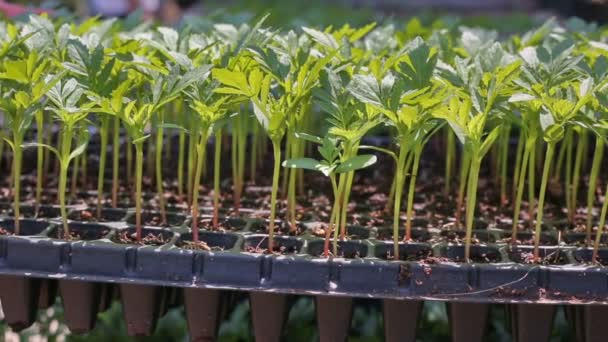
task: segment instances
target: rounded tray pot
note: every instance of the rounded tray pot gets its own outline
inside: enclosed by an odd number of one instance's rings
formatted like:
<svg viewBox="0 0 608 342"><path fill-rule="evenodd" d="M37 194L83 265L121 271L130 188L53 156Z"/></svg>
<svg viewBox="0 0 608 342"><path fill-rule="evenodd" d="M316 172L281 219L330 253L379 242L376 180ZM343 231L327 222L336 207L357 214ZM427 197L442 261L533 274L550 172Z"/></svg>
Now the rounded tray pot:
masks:
<svg viewBox="0 0 608 342"><path fill-rule="evenodd" d="M251 313L254 337L256 342L277 342L281 341L284 323L287 317L288 309L287 295L274 293L256 292L251 292L249 296L250 300Z"/></svg>
<svg viewBox="0 0 608 342"><path fill-rule="evenodd" d="M423 301L386 299L382 301L383 309L385 340L388 342L414 342L416 339L416 332L420 315L423 305Z"/></svg>
<svg viewBox="0 0 608 342"><path fill-rule="evenodd" d="M56 280L48 279L40 279L40 292L38 302L38 309L46 309L54 305L56 298L58 285Z"/></svg>
<svg viewBox="0 0 608 342"><path fill-rule="evenodd" d="M480 303L447 303L449 321L452 341L457 342L467 342L484 341L490 304Z"/></svg>
<svg viewBox="0 0 608 342"><path fill-rule="evenodd" d="M93 329L95 325L102 297L102 285L98 283L82 281L68 280L59 280L59 286L63 302L64 312L64 316L65 322L71 332L78 334L86 333Z"/></svg>
<svg viewBox="0 0 608 342"><path fill-rule="evenodd" d="M5 322L15 331L20 331L29 327L35 322L38 303L40 295L40 279L34 278L27 278L23 276L4 275L0 275L0 299L5 317Z"/></svg>
<svg viewBox="0 0 608 342"><path fill-rule="evenodd" d="M353 303L353 299L348 297L318 296L315 297L317 324L321 342L333 342L346 341L351 324Z"/></svg>
<svg viewBox="0 0 608 342"><path fill-rule="evenodd" d="M120 289L123 307L124 316L127 326L127 333L131 336L148 336L152 335L155 329L157 321L161 313L164 300L164 288L159 286L152 286L133 284L121 284Z"/></svg>
<svg viewBox="0 0 608 342"><path fill-rule="evenodd" d="M225 297L223 291L211 289L186 288L184 291L184 304L189 333L191 341L216 341L219 324L221 320L221 304Z"/></svg>
<svg viewBox="0 0 608 342"><path fill-rule="evenodd" d="M549 341L553 326L553 322L557 306L544 304L517 304L509 306L511 315L512 333L513 339L518 342Z"/></svg>

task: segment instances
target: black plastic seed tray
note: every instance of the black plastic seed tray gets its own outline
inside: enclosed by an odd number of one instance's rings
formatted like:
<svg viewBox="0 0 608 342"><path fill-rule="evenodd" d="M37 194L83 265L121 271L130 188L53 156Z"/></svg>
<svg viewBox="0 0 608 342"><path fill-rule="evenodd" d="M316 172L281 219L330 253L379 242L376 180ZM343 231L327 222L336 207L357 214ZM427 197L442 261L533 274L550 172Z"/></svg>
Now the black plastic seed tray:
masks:
<svg viewBox="0 0 608 342"><path fill-rule="evenodd" d="M101 282L132 283L180 287L253 290L284 293L345 295L351 297L429 299L456 301L521 303L525 302L604 303L608 297L608 267L587 265L591 253L589 249L556 244L558 231L550 226L545 231L546 241L556 243L540 248L546 264L537 265L525 264L522 256L531 251L531 247L522 245L516 248L502 241L509 232L491 226L474 232L480 243L471 247L473 263L467 264L461 262L464 250L463 245L448 242L459 232L448 233L435 229L417 228L415 236L421 241L400 245L401 261L389 260L393 247L392 242L377 239L384 228L349 227L349 235L361 238L339 242L339 257L322 258L323 240L311 233L315 223L303 224L300 236L277 235L275 244L283 255L272 255L255 252L267 247L268 235L259 233L265 226L264 220L232 218L224 222L231 230L219 232L201 230L200 237L212 250L196 252L182 247L191 236L189 230L190 218L179 214L170 214L168 220L173 226L166 228L146 226L142 235L161 233L161 244L141 246L117 242L119 235L134 232L132 211L104 209L103 216L108 222L96 223L79 222L82 212L77 209L70 210L70 227L77 240L69 241L58 238L61 230L55 207L43 207L41 212L46 219L22 219L22 236L5 235L0 237L0 274L24 275L40 278L73 279ZM0 220L0 227L11 231L13 220L6 216ZM608 261L608 250L602 250L599 256Z"/></svg>

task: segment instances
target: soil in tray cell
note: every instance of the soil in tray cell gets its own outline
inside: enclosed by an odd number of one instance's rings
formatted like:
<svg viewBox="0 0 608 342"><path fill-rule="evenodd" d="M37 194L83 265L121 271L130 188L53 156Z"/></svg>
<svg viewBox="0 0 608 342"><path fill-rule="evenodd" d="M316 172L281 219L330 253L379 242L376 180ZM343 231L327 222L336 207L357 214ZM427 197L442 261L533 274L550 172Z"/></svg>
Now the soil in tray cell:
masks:
<svg viewBox="0 0 608 342"><path fill-rule="evenodd" d="M534 233L530 232L517 232L517 241L514 242L518 245L534 245ZM547 246L554 246L558 244L557 238L550 234L546 233L541 233L540 238L540 245ZM511 238L511 233L506 233L506 232L502 234L503 238L499 242L512 243Z"/></svg>
<svg viewBox="0 0 608 342"><path fill-rule="evenodd" d="M563 265L567 263L566 252L558 247L539 247L539 256L540 260L535 261L533 255L533 246L513 246L508 249L509 258L513 261L519 263L530 264L534 263L546 265Z"/></svg>
<svg viewBox="0 0 608 342"><path fill-rule="evenodd" d="M368 247L365 243L354 241L338 241L337 255L333 255L333 243L331 240L329 250L330 256L341 257L349 259L358 258L365 258L368 253ZM317 257L321 257L323 254L325 240L317 240L309 243L308 248L308 253L313 256Z"/></svg>
<svg viewBox="0 0 608 342"><path fill-rule="evenodd" d="M70 236L66 239L64 230L62 225L57 225L50 231L49 235L51 238L55 238L63 240L77 240L88 241L101 239L105 237L109 234L111 230L109 227L99 224L93 223L89 223L71 222L68 224Z"/></svg>
<svg viewBox="0 0 608 342"><path fill-rule="evenodd" d="M120 222L125 218L126 214L126 210L122 209L102 208L101 215L98 220L96 208L88 208L81 210L76 210L70 213L67 217L71 220L83 222Z"/></svg>
<svg viewBox="0 0 608 342"><path fill-rule="evenodd" d="M40 219L49 218L56 218L61 216L60 209L59 207L50 205L41 205L36 212L36 206L25 205L21 205L20 208L20 215L25 218L42 218ZM13 215L14 211L13 213L12 207L9 211L9 215Z"/></svg>
<svg viewBox="0 0 608 342"><path fill-rule="evenodd" d="M160 212L142 212L142 224L148 226L158 227L167 226L180 226L186 221L186 216L179 214L171 213L167 213L166 216L167 221L165 225L162 224L162 218ZM127 223L131 224L135 224L136 216L132 215L127 219Z"/></svg>
<svg viewBox="0 0 608 342"><path fill-rule="evenodd" d="M50 225L47 222L39 220L27 219L20 219L20 229L19 236L27 236L38 235ZM14 223L15 223L13 219L5 219L0 221L0 235L14 235Z"/></svg>
<svg viewBox="0 0 608 342"><path fill-rule="evenodd" d="M417 227L413 227L411 231L411 239L416 242L425 242L431 240L431 235L428 230L429 229ZM389 241L393 240L393 227L383 227L378 229L377 234L377 238L380 240ZM403 240L405 236L405 229L401 228L398 232L398 236L399 240Z"/></svg>
<svg viewBox="0 0 608 342"><path fill-rule="evenodd" d="M275 219L274 232L277 235L284 235L297 236L302 234L306 230L305 226L299 223L297 223L294 231L288 221L276 220ZM264 234L268 233L269 225L269 221L267 220L256 219L256 220L251 221L250 225L249 230L254 233Z"/></svg>
<svg viewBox="0 0 608 342"><path fill-rule="evenodd" d="M238 239L237 235L228 233L212 232L200 230L199 235L199 241L195 243L192 240L192 233L182 234L177 244L178 247L186 249L209 251L219 251L232 249L235 245Z"/></svg>
<svg viewBox="0 0 608 342"><path fill-rule="evenodd" d="M426 259L432 256L432 249L430 245L422 243L399 243L399 260L406 261L418 261ZM394 253L394 243L384 243L376 246L374 254L378 258L385 260L395 260Z"/></svg>
<svg viewBox="0 0 608 342"><path fill-rule="evenodd" d="M221 232L228 231L240 231L246 228L247 222L246 220L238 217L230 217L226 218L219 218L218 223L217 231ZM198 227L203 230L214 231L213 225L212 218L208 217L203 217L198 220Z"/></svg>
<svg viewBox="0 0 608 342"><path fill-rule="evenodd" d="M274 237L273 252L275 254L279 254L283 255L299 253L304 241L292 237L276 236ZM254 253L269 253L268 248L268 244L269 240L267 235L257 235L245 238L243 249L245 252Z"/></svg>
<svg viewBox="0 0 608 342"><path fill-rule="evenodd" d="M442 230L440 234L444 241L455 243L464 243L466 234L465 230ZM474 230L472 233L472 243L476 244L483 243L494 243L496 239L493 234L487 231L483 230Z"/></svg>
<svg viewBox="0 0 608 342"><path fill-rule="evenodd" d="M357 240L368 239L370 236L370 228L365 227L358 225L351 225L347 227L347 238ZM328 224L319 222L317 222L312 226L311 233L318 237L324 238L326 235L326 231Z"/></svg>
<svg viewBox="0 0 608 342"><path fill-rule="evenodd" d="M487 263L500 262L501 258L499 250L495 247L482 245L471 245L470 248L470 258L473 262L478 263ZM441 248L441 257L447 258L449 261L460 262L464 262L465 246L463 245L449 245Z"/></svg>
<svg viewBox="0 0 608 342"><path fill-rule="evenodd" d="M125 244L144 245L149 245L158 246L166 244L174 237L174 233L168 230L163 229L147 228L142 229L141 241L137 241L136 236L136 228L126 228L128 229L123 229L117 232L116 236L113 239L114 242Z"/></svg>

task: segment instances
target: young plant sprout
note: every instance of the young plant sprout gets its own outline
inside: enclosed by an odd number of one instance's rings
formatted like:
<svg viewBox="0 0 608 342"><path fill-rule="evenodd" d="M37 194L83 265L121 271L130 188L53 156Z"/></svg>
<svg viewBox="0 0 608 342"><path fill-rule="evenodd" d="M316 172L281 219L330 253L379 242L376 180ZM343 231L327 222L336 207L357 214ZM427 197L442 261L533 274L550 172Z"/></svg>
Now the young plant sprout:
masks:
<svg viewBox="0 0 608 342"><path fill-rule="evenodd" d="M287 97L276 98L271 91L271 75L266 75L258 68L254 68L248 72L240 71L232 71L224 69L212 69L213 77L220 82L223 86L214 91L219 94L231 94L250 98L254 108L254 112L257 119L264 129L272 143L274 161L271 196L269 224L268 252L273 253L274 232L277 196L278 192L281 161L281 142L285 134L287 125L286 118L287 112L284 110Z"/></svg>
<svg viewBox="0 0 608 342"><path fill-rule="evenodd" d="M325 241L324 245L323 256L329 257L329 251L330 237L333 231L333 255L338 256L337 243L337 231L335 221L340 210L340 203L338 200L341 196L341 190L338 185L336 179L336 174L344 173L359 170L372 165L377 161L376 155L358 155L344 160L341 148L343 145L336 137L325 136L323 139L305 134L300 134L297 136L321 145L317 149L320 155L324 159L318 160L307 158L290 159L283 162L283 167L298 169L304 169L318 171L330 179L334 200L329 221L325 233Z"/></svg>
<svg viewBox="0 0 608 342"><path fill-rule="evenodd" d="M231 97L217 93L217 89L218 83L211 80L209 71L211 66L206 66L204 75L185 91L189 99L188 104L194 113L193 126L197 134L198 141L196 147L196 162L194 176L194 190L192 194L191 208L192 220L192 238L194 243L198 243L198 216L199 208L198 204L199 192L199 188L203 166L206 161L207 147L210 135L215 134L214 175L214 198L213 203L214 207L212 224L214 229L218 229L219 221L219 205L220 187L219 180L221 149L221 129L227 118L227 111L230 106ZM194 138L191 134L190 139Z"/></svg>
<svg viewBox="0 0 608 342"><path fill-rule="evenodd" d="M399 259L399 248L398 241L402 194L406 173L410 174L410 181L407 200L407 220L404 241L411 240L414 194L416 179L423 147L439 126L439 121L432 116L432 111L442 104L445 92L431 82L437 59L437 54L431 52L431 48L421 39L417 38L410 43L405 54L398 61L394 66L383 66L395 70L394 74L389 72L381 79L376 80L372 77L355 77L350 87L351 92L359 100L384 114L388 125L392 126L396 129L399 148L397 155L393 217L394 258ZM410 163L405 163L408 159L413 161L410 168Z"/></svg>
<svg viewBox="0 0 608 342"><path fill-rule="evenodd" d="M463 146L468 163L463 163L467 171L466 206L466 230L464 259L470 262L470 247L475 215L476 199L481 162L499 136L502 124L501 117L497 112L513 92L512 87L513 80L517 77L521 63L503 50L500 44L496 43L479 52L472 60L468 66L466 60L456 59L457 69L451 69L447 64L444 68L443 77L453 86L465 88L459 91L457 96L452 97L446 107L436 112L436 116L446 120ZM494 128L487 132L486 125L495 118L498 122Z"/></svg>
<svg viewBox="0 0 608 342"><path fill-rule="evenodd" d="M112 93L118 86L124 75L115 70L116 58L105 58L104 47L98 44L92 51L79 40L70 40L68 47L68 54L71 60L62 64L78 81L82 87L95 96L104 97L110 97ZM98 220L101 218L101 209L103 204L104 188L104 179L107 156L107 149L109 137L111 115L104 113L98 114L99 120L99 132L101 145L99 163L97 186L97 203L96 216Z"/></svg>
<svg viewBox="0 0 608 342"><path fill-rule="evenodd" d="M84 152L88 143L89 137L89 133L86 121L87 115L94 110L95 103L86 101L84 95L84 90L75 78L71 78L58 82L46 95L51 103L46 109L52 112L56 120L61 124L62 132L59 149L47 146L50 149L56 154L60 164L60 168L58 188L58 194L63 226L63 235L65 239L71 239L67 218L67 214L65 196L69 166L71 161L76 158Z"/></svg>
<svg viewBox="0 0 608 342"><path fill-rule="evenodd" d="M366 75L358 75L352 76L344 70L338 73L327 71L321 74L321 87L314 92L317 102L328 115L327 122L331 125L328 132L342 141L342 160L348 160L356 156L360 147L361 140L367 132L380 124L382 119L381 113L378 109L355 100L353 93L358 93L360 84L368 84L356 80L357 78L364 79ZM339 174L338 187L340 196L338 200L339 209L336 220L336 226L340 233L340 239L346 238L347 209L354 176L354 170Z"/></svg>
<svg viewBox="0 0 608 342"><path fill-rule="evenodd" d="M20 199L21 187L22 147L26 133L37 113L43 109L44 103L43 98L47 93L61 78L62 74L54 75L51 79L47 77L52 69L51 62L39 55L34 51L29 51L29 55L12 60L5 59L0 68L0 85L3 90L0 100L0 107L5 114L6 124L10 128L11 136L4 138L13 151L13 168L12 172L13 184L14 217L15 217L14 233L18 236L20 229Z"/></svg>

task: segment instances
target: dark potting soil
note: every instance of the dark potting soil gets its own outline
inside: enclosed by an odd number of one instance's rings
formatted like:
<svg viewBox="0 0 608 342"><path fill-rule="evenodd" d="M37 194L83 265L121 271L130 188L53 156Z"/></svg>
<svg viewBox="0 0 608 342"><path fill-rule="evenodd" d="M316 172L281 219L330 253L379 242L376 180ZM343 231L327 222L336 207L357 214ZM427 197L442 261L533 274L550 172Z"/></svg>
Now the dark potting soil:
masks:
<svg viewBox="0 0 608 342"><path fill-rule="evenodd" d="M244 230L248 222L244 219L237 217L218 218L218 224L217 228L213 228L213 218L203 217L198 220L198 225L199 229L211 231L225 232L238 231Z"/></svg>
<svg viewBox="0 0 608 342"><path fill-rule="evenodd" d="M180 243L180 248L191 250L205 251L209 251L213 249L204 241L198 241L196 242L192 241L184 241Z"/></svg>
<svg viewBox="0 0 608 342"><path fill-rule="evenodd" d="M298 222L296 222L295 227L292 227L291 223L287 221L275 220L274 231L275 235L279 235L298 236L303 234L306 229L306 227ZM256 233L261 234L269 233L269 220L256 220L251 223L249 228L252 232Z"/></svg>
<svg viewBox="0 0 608 342"><path fill-rule="evenodd" d="M163 245L169 242L170 238L169 239L161 232L156 233L154 232L142 232L142 236L141 241L137 241L136 234L134 231L129 230L119 232L114 239L115 242L124 244L147 245L158 246Z"/></svg>

